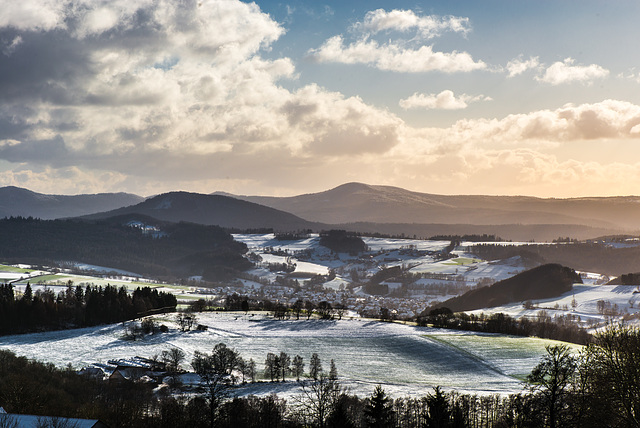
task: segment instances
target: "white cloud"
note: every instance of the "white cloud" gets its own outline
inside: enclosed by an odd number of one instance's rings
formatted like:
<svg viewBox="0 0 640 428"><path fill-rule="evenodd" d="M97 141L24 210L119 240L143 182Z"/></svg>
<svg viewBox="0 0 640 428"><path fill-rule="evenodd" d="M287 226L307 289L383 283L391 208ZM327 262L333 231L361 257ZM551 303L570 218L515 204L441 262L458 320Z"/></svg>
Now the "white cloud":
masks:
<svg viewBox="0 0 640 428"><path fill-rule="evenodd" d="M445 90L437 94L422 94L416 93L405 99L399 100L399 106L406 110L419 108L428 109L436 109L453 110L464 109L468 107L468 103L484 100L491 100L491 98L482 95L476 96L471 96L464 94L456 97L452 90Z"/></svg>
<svg viewBox="0 0 640 428"><path fill-rule="evenodd" d="M2 3L2 13L0 13L0 28L5 27L11 27L20 30L35 31L46 30L50 30L64 26L63 18L65 9L70 2L68 1L44 0L20 0L18 1L6 1Z"/></svg>
<svg viewBox="0 0 640 428"><path fill-rule="evenodd" d="M411 10L399 10L395 9L387 12L383 8L367 12L363 21L354 24L353 29L367 33L374 34L384 31L395 31L406 32L414 29L420 37L427 38L437 37L446 31L451 31L466 34L470 31L469 19L464 17L457 17L451 16L441 17L432 15L424 16L420 16Z"/></svg>
<svg viewBox="0 0 640 428"><path fill-rule="evenodd" d="M351 29L355 35L354 40L346 43L343 35L337 35L328 39L318 48L309 50L308 55L317 62L334 62L346 64L365 64L381 70L412 73L433 71L452 72L466 72L488 68L483 61L475 61L469 53L454 51L449 53L434 51L432 45L422 45L419 40L435 38L448 30L466 35L470 30L468 18L456 17L420 16L410 10L393 10L388 12L382 9L366 12L364 20L353 25ZM401 39L388 40L382 44L373 38L378 32L393 31L404 33L413 32L409 40Z"/></svg>
<svg viewBox="0 0 640 428"><path fill-rule="evenodd" d="M135 177L144 177L147 182L185 183L196 180L211 183L231 177L246 176L253 182L276 170L301 172L300 165L339 157L382 153L399 143L400 119L385 110L368 105L357 97L347 97L311 84L292 92L282 87L279 80L295 78L295 68L290 58L264 59L260 54L285 31L256 5L235 1L177 3L171 0L124 2L121 9L116 2L77 2L76 7L65 7L54 39L46 28L31 26L29 37L15 44L22 56L33 60L31 66L20 70L4 67L0 71L0 159L19 166L19 175L5 174L5 182L20 182L21 177L43 189L43 176L55 177L55 172L73 168L99 177L107 171L114 174L108 183L138 183ZM13 39L25 34L13 27L0 28ZM55 178L68 188L70 182Z"/></svg>
<svg viewBox="0 0 640 428"><path fill-rule="evenodd" d="M513 77L521 74L531 69L535 69L539 67L539 57L531 57L527 60L523 60L521 56L508 62L507 67L508 73L508 77Z"/></svg>
<svg viewBox="0 0 640 428"><path fill-rule="evenodd" d="M342 36L334 36L326 41L320 48L312 50L309 53L314 60L321 62L335 62L347 64L365 64L373 66L381 70L416 73L420 72L439 71L447 73L474 71L488 68L483 61L474 61L471 55L465 52L434 52L432 46L422 46L417 49L408 49L392 43L380 45L374 40L360 40L345 46Z"/></svg>
<svg viewBox="0 0 640 428"><path fill-rule="evenodd" d="M587 66L577 65L573 65L575 59L567 58L562 62L558 61L547 68L542 76L536 78L537 80L554 85L576 82L591 84L593 80L607 77L610 74L608 70L596 64L592 64Z"/></svg>

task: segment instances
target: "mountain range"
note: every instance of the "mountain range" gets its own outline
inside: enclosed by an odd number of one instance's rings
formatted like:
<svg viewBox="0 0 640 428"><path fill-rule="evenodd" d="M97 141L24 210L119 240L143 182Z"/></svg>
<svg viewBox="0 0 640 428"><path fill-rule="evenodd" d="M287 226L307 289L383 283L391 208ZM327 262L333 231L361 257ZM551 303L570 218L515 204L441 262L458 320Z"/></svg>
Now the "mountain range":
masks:
<svg viewBox="0 0 640 428"><path fill-rule="evenodd" d="M106 193L75 195L71 196L65 195L51 195L38 193L22 188L10 186L0 188L0 218L9 217L32 217L46 220L80 216L141 203L145 198L135 195L126 193Z"/></svg>
<svg viewBox="0 0 640 428"><path fill-rule="evenodd" d="M290 197L276 197L227 195L292 213L307 220L334 224L357 222L383 223L454 224L496 225L507 224L575 224L616 229L640 229L640 197L601 197L561 199L518 196L440 195L414 192L397 187L369 185L360 183L348 183L327 191Z"/></svg>
<svg viewBox="0 0 640 428"><path fill-rule="evenodd" d="M582 239L611 234L632 233L640 230L640 198L635 196L556 199L519 196L440 195L415 192L395 187L348 183L327 191L288 197L248 196L216 192L209 195L185 192L171 192L148 198L122 193L68 196L41 194L14 187L0 188L0 217L13 216L30 216L46 219L73 217L99 219L128 214L143 214L165 221L182 221L240 229L272 228L277 231L290 231L309 229L316 231L339 228L361 232L425 237L449 234L490 234L513 240L549 240L562 236Z"/></svg>

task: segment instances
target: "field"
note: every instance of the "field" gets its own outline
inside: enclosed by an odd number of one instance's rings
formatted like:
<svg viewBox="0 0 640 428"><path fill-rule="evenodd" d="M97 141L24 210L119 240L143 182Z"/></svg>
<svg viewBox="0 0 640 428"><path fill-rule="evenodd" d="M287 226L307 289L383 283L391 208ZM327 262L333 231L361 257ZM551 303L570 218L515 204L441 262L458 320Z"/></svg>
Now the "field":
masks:
<svg viewBox="0 0 640 428"><path fill-rule="evenodd" d="M115 358L129 358L135 356L152 357L173 346L180 348L187 354L186 369L195 351L209 352L220 341L236 349L244 359L254 358L260 373L267 353L287 352L290 356L301 355L307 364L312 353L318 353L327 372L330 360L334 359L342 382L353 394L369 395L376 384L381 383L386 391L395 396L422 396L437 385L463 392L483 394L492 393L504 394L522 391L523 385L520 381L533 367L544 353L545 346L555 342L533 338L508 337L496 335L482 335L361 319L336 321L306 320L276 321L261 314L208 313L200 315L199 322L210 327L204 332L179 332L170 316L159 317L158 321L171 327L168 333L147 336L139 341L122 341L122 325L113 325L73 330L0 337L0 348L9 349L17 354L63 366L70 364L76 369ZM296 393L298 386L295 381L276 384L262 384L246 387L239 394L260 394L275 391L285 395Z"/></svg>

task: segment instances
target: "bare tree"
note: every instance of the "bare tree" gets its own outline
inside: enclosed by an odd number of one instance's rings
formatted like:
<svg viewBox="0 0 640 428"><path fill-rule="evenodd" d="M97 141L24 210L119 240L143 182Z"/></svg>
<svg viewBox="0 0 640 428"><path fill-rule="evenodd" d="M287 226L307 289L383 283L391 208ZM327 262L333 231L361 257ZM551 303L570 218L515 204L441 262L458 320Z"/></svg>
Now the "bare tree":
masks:
<svg viewBox="0 0 640 428"><path fill-rule="evenodd" d="M264 378L270 378L271 382L278 378L279 372L279 357L272 353L268 353L264 363L265 367L264 372Z"/></svg>
<svg viewBox="0 0 640 428"><path fill-rule="evenodd" d="M285 381L285 377L288 372L290 372L290 367L291 359L286 352L281 352L279 358L279 367L283 382Z"/></svg>
<svg viewBox="0 0 640 428"><path fill-rule="evenodd" d="M548 423L550 428L555 428L558 424L559 414L562 410L565 403L565 392L569 387L576 369L576 359L571 353L567 345L546 346L547 355L543 357L542 361L535 367L527 378L532 385L533 389L539 391L542 397L545 408L547 412Z"/></svg>
<svg viewBox="0 0 640 428"><path fill-rule="evenodd" d="M176 373L180 371L180 364L184 361L186 354L181 349L176 347L173 347L168 350L162 350L161 357L162 361L165 365L166 369L171 373Z"/></svg>
<svg viewBox="0 0 640 428"><path fill-rule="evenodd" d="M319 428L323 428L327 427L327 421L339 398L342 392L339 382L321 374L316 380L306 381L301 382L302 390L301 396L297 398L297 406L299 414L305 419L305 426L309 424Z"/></svg>
<svg viewBox="0 0 640 428"><path fill-rule="evenodd" d="M176 321L178 324L182 332L190 331L197 322L197 318L194 313L186 312L179 312L176 317Z"/></svg>
<svg viewBox="0 0 640 428"><path fill-rule="evenodd" d="M192 361L192 366L194 370L201 378L207 392L207 398L209 402L210 422L210 426L214 428L218 410L221 404L226 397L229 389L234 385L236 379L233 373L237 367L239 355L236 351L227 347L224 343L220 343L215 346L211 355L204 353L196 352Z"/></svg>

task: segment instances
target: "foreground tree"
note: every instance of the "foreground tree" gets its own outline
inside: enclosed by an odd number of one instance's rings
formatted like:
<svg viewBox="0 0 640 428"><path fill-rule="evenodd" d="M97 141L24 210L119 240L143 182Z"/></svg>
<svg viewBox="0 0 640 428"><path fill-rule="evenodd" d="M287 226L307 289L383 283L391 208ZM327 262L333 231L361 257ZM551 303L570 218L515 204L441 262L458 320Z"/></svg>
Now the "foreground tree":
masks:
<svg viewBox="0 0 640 428"><path fill-rule="evenodd" d="M608 425L612 427L640 427L640 329L624 327L612 327L596 336L595 342L587 347L584 353L584 361L579 370L580 392L583 410L581 417L584 426L597 426L598 421L606 420Z"/></svg>
<svg viewBox="0 0 640 428"><path fill-rule="evenodd" d="M367 428L385 428L393 426L393 408L391 399L386 394L381 385L377 385L371 397L369 398L364 410L366 424Z"/></svg>
<svg viewBox="0 0 640 428"><path fill-rule="evenodd" d="M196 351L192 362L192 366L194 370L201 378L206 390L209 407L210 426L215 428L217 414L219 407L226 397L229 389L235 382L235 377L233 373L237 366L239 358L239 354L234 350L227 347L224 343L220 343L215 346L213 351L210 355Z"/></svg>
<svg viewBox="0 0 640 428"><path fill-rule="evenodd" d="M545 411L547 419L547 423L550 428L555 428L560 425L559 420L560 415L566 409L567 403L567 397L568 390L572 382L577 365L576 359L566 345L546 346L547 354L539 364L535 367L527 378L528 382L530 382L535 392L539 394L542 401L542 406Z"/></svg>
<svg viewBox="0 0 640 428"><path fill-rule="evenodd" d="M329 417L332 413L341 394L341 388L338 381L323 374L320 374L317 379L308 381L302 382L302 395L298 400L297 410L304 420L305 427L309 424L319 428L324 428L328 426L327 423Z"/></svg>

